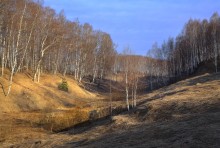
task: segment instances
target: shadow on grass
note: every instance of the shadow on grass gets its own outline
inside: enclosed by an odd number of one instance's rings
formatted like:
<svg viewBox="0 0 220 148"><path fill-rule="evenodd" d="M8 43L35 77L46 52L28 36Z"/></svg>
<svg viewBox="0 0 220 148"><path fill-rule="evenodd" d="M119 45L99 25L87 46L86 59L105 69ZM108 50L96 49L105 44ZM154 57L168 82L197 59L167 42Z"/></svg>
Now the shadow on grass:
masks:
<svg viewBox="0 0 220 148"><path fill-rule="evenodd" d="M71 135L84 133L84 132L92 130L100 126L104 126L103 125L107 126L113 123L114 122L111 117L112 116L107 116L109 117L104 117L96 120L94 121L89 121L82 123L79 124L75 126L70 129L66 129L66 130L61 132L61 133Z"/></svg>
<svg viewBox="0 0 220 148"><path fill-rule="evenodd" d="M186 116L179 118L174 118L171 120L161 121L157 121L149 123L144 123L133 128L121 131L118 128L118 131L112 133L108 133L98 138L91 140L85 139L68 143L64 146L71 147L71 146L78 147L122 147L147 147L145 148L152 147L205 147L216 147L216 148L220 146L220 127L219 129L220 121L220 107L210 112L209 110L205 111L205 109L203 113L191 113ZM107 120L100 123L95 123L95 126L102 125L108 126L112 123Z"/></svg>
<svg viewBox="0 0 220 148"><path fill-rule="evenodd" d="M218 80L220 80L220 73L217 73L213 74L207 74L199 76L194 77L192 76L193 77L186 80L182 80L187 82L186 83L185 85L184 83L184 86L188 86L197 85L199 83L204 84L202 83L210 82ZM177 83L175 84L173 85L175 86L183 86L182 83Z"/></svg>
<svg viewBox="0 0 220 148"><path fill-rule="evenodd" d="M138 102L137 104L138 106L146 103L151 101L159 99L163 99L165 96L169 96L179 93L187 91L189 89L181 89L183 90L169 92L165 93L163 93L157 94L143 101Z"/></svg>

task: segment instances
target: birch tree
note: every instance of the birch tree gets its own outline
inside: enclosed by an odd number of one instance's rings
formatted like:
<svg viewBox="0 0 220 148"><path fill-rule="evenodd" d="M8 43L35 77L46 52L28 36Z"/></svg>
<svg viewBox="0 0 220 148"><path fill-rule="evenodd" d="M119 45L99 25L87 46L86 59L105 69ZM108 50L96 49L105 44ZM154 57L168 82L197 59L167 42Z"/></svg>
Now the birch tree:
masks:
<svg viewBox="0 0 220 148"><path fill-rule="evenodd" d="M10 57L9 62L10 60L10 73L9 84L8 88L7 95L8 96L11 90L12 85L13 81L13 78L17 64L17 59L19 52L20 49L21 51L21 37L22 33L23 25L24 16L26 11L27 6L26 2L22 3L24 1L20 1L21 3L20 10L18 5L17 9L18 7L17 13L12 16L10 32L10 36L9 36L11 41L10 44L11 44L9 48ZM17 18L15 17L19 18L17 23L15 19Z"/></svg>
<svg viewBox="0 0 220 148"><path fill-rule="evenodd" d="M56 35L56 30L52 27L53 23L53 19L55 15L55 14L54 10L47 8L43 11L45 12L44 15L45 15L43 20L41 22L41 28L39 28L39 33L40 35L38 39L39 43L39 58L36 64L34 76L33 78L34 82L39 82L40 78L42 62L44 56L46 51L48 50L57 42L58 38Z"/></svg>
<svg viewBox="0 0 220 148"><path fill-rule="evenodd" d="M124 58L123 65L124 79L125 87L126 103L128 111L129 111L130 107L129 98L129 81L130 67L131 69L130 64L131 61L129 55L131 55L131 49L128 47L126 47L123 51L123 53Z"/></svg>
<svg viewBox="0 0 220 148"><path fill-rule="evenodd" d="M217 74L218 70L218 60L219 52L217 40L217 36L219 36L216 34L220 32L217 32L220 25L219 26L220 22L220 18L218 14L219 13L214 13L211 18L211 22L212 32L211 31L213 41L214 57L215 71Z"/></svg>

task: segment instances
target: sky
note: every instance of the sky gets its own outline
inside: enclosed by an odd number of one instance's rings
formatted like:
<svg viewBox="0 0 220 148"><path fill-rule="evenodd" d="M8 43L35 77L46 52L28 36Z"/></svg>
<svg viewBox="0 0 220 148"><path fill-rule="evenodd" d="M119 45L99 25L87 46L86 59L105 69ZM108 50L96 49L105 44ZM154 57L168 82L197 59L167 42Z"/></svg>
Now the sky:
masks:
<svg viewBox="0 0 220 148"><path fill-rule="evenodd" d="M147 51L148 51L156 41L159 45L170 37L175 37L180 34L184 26L190 18L193 19L209 19L215 11L220 14L220 0L44 0L44 6L48 6L56 10L57 14L62 10L64 10L67 19L73 21L77 19L82 23L88 23L92 25L95 30L100 30L109 33L111 36L113 41L117 46L117 50L120 54L124 48L128 47L132 50L134 54L139 55L146 55Z"/></svg>

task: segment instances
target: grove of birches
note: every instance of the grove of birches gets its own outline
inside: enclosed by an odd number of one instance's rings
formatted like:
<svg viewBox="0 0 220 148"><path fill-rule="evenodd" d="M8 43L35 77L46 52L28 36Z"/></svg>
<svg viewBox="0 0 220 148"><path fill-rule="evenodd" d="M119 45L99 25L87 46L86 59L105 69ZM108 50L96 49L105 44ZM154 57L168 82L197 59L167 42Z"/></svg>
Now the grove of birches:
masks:
<svg viewBox="0 0 220 148"><path fill-rule="evenodd" d="M63 11L57 14L52 8L44 7L41 1L35 0L0 0L0 57L1 77L4 77L6 71L10 71L8 78L8 85L3 87L6 97L10 94L11 88L13 85L13 76L19 73L30 72L34 83L38 83L42 73L51 74L61 74L65 77L67 75L73 75L75 79L80 83L84 77L91 76L91 83L94 83L96 79L103 79L108 75L122 75L123 80L121 82L125 93L127 104L132 93L133 105L136 106L136 96L138 88L138 83L143 80L146 84L146 89L152 89L169 84L174 80L178 80L192 74L203 64L209 63L213 64L215 72L218 72L219 65L220 45L220 18L218 14L214 13L209 20L205 20L190 19L185 25L181 33L175 38L170 38L159 46L157 43L153 44L152 49L146 50L146 57L142 56L135 56L133 51L127 46L121 54L117 53L116 47L111 38L110 34L99 30L94 30L90 23L81 24L78 19L74 20L67 20Z"/></svg>

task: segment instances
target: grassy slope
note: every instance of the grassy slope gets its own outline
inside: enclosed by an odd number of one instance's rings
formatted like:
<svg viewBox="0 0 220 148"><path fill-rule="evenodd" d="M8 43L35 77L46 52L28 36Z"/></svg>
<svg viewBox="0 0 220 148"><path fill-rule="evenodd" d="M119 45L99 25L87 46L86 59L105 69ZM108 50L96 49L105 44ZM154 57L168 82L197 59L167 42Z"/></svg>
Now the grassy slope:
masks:
<svg viewBox="0 0 220 148"><path fill-rule="evenodd" d="M163 88L143 96L140 102L141 104L136 110L127 114L118 116L113 118L113 124L110 126L101 126L98 128L104 128L113 132L109 134L103 133L100 134L101 136L94 139L88 138L87 141L79 144L78 145L86 147L98 147L96 146L105 147L205 147L220 147L220 74L205 74L205 75L194 77ZM67 144L68 146L72 144Z"/></svg>
<svg viewBox="0 0 220 148"><path fill-rule="evenodd" d="M88 113L99 105L99 103L103 102L103 96L87 91L78 85L76 81L70 77L66 78L68 83L69 89L69 93L62 91L58 90L58 86L62 81L62 76L58 75L59 76L45 74L41 76L40 83L34 83L29 73L21 74L19 73L14 76L12 90L9 96L5 97L2 89L0 89L0 148L2 143L3 142L7 142L12 143L19 140L22 134L25 137L31 137L34 131L46 133L51 130L59 130L70 126L77 123L88 119ZM3 87L7 91L9 71L5 71L4 77L0 77L0 82ZM96 102L97 106L91 105L92 102Z"/></svg>
<svg viewBox="0 0 220 148"><path fill-rule="evenodd" d="M17 73L14 77L11 94L7 97L5 97L2 89L0 89L0 108L1 108L0 112L11 112L30 111L34 111L46 109L46 110L67 109L76 106L82 106L93 99L98 98L96 94L87 91L77 85L77 82L70 78L66 78L69 85L69 93L58 90L58 84L62 82L61 76L49 75L42 75L40 83L34 83L28 73L22 74ZM8 75L6 72L4 78L0 77L0 81L3 85L7 92L8 80Z"/></svg>
<svg viewBox="0 0 220 148"><path fill-rule="evenodd" d="M3 146L8 146L13 144L16 146L29 147L33 146L48 147L110 147L220 147L220 74L207 74L200 76L191 78L152 92L140 97L138 109L116 116L111 119L96 122L89 125L57 134L52 134L32 127L30 131L28 127L20 128L28 130L30 132L17 132L17 138L12 136L10 141L5 140Z"/></svg>

